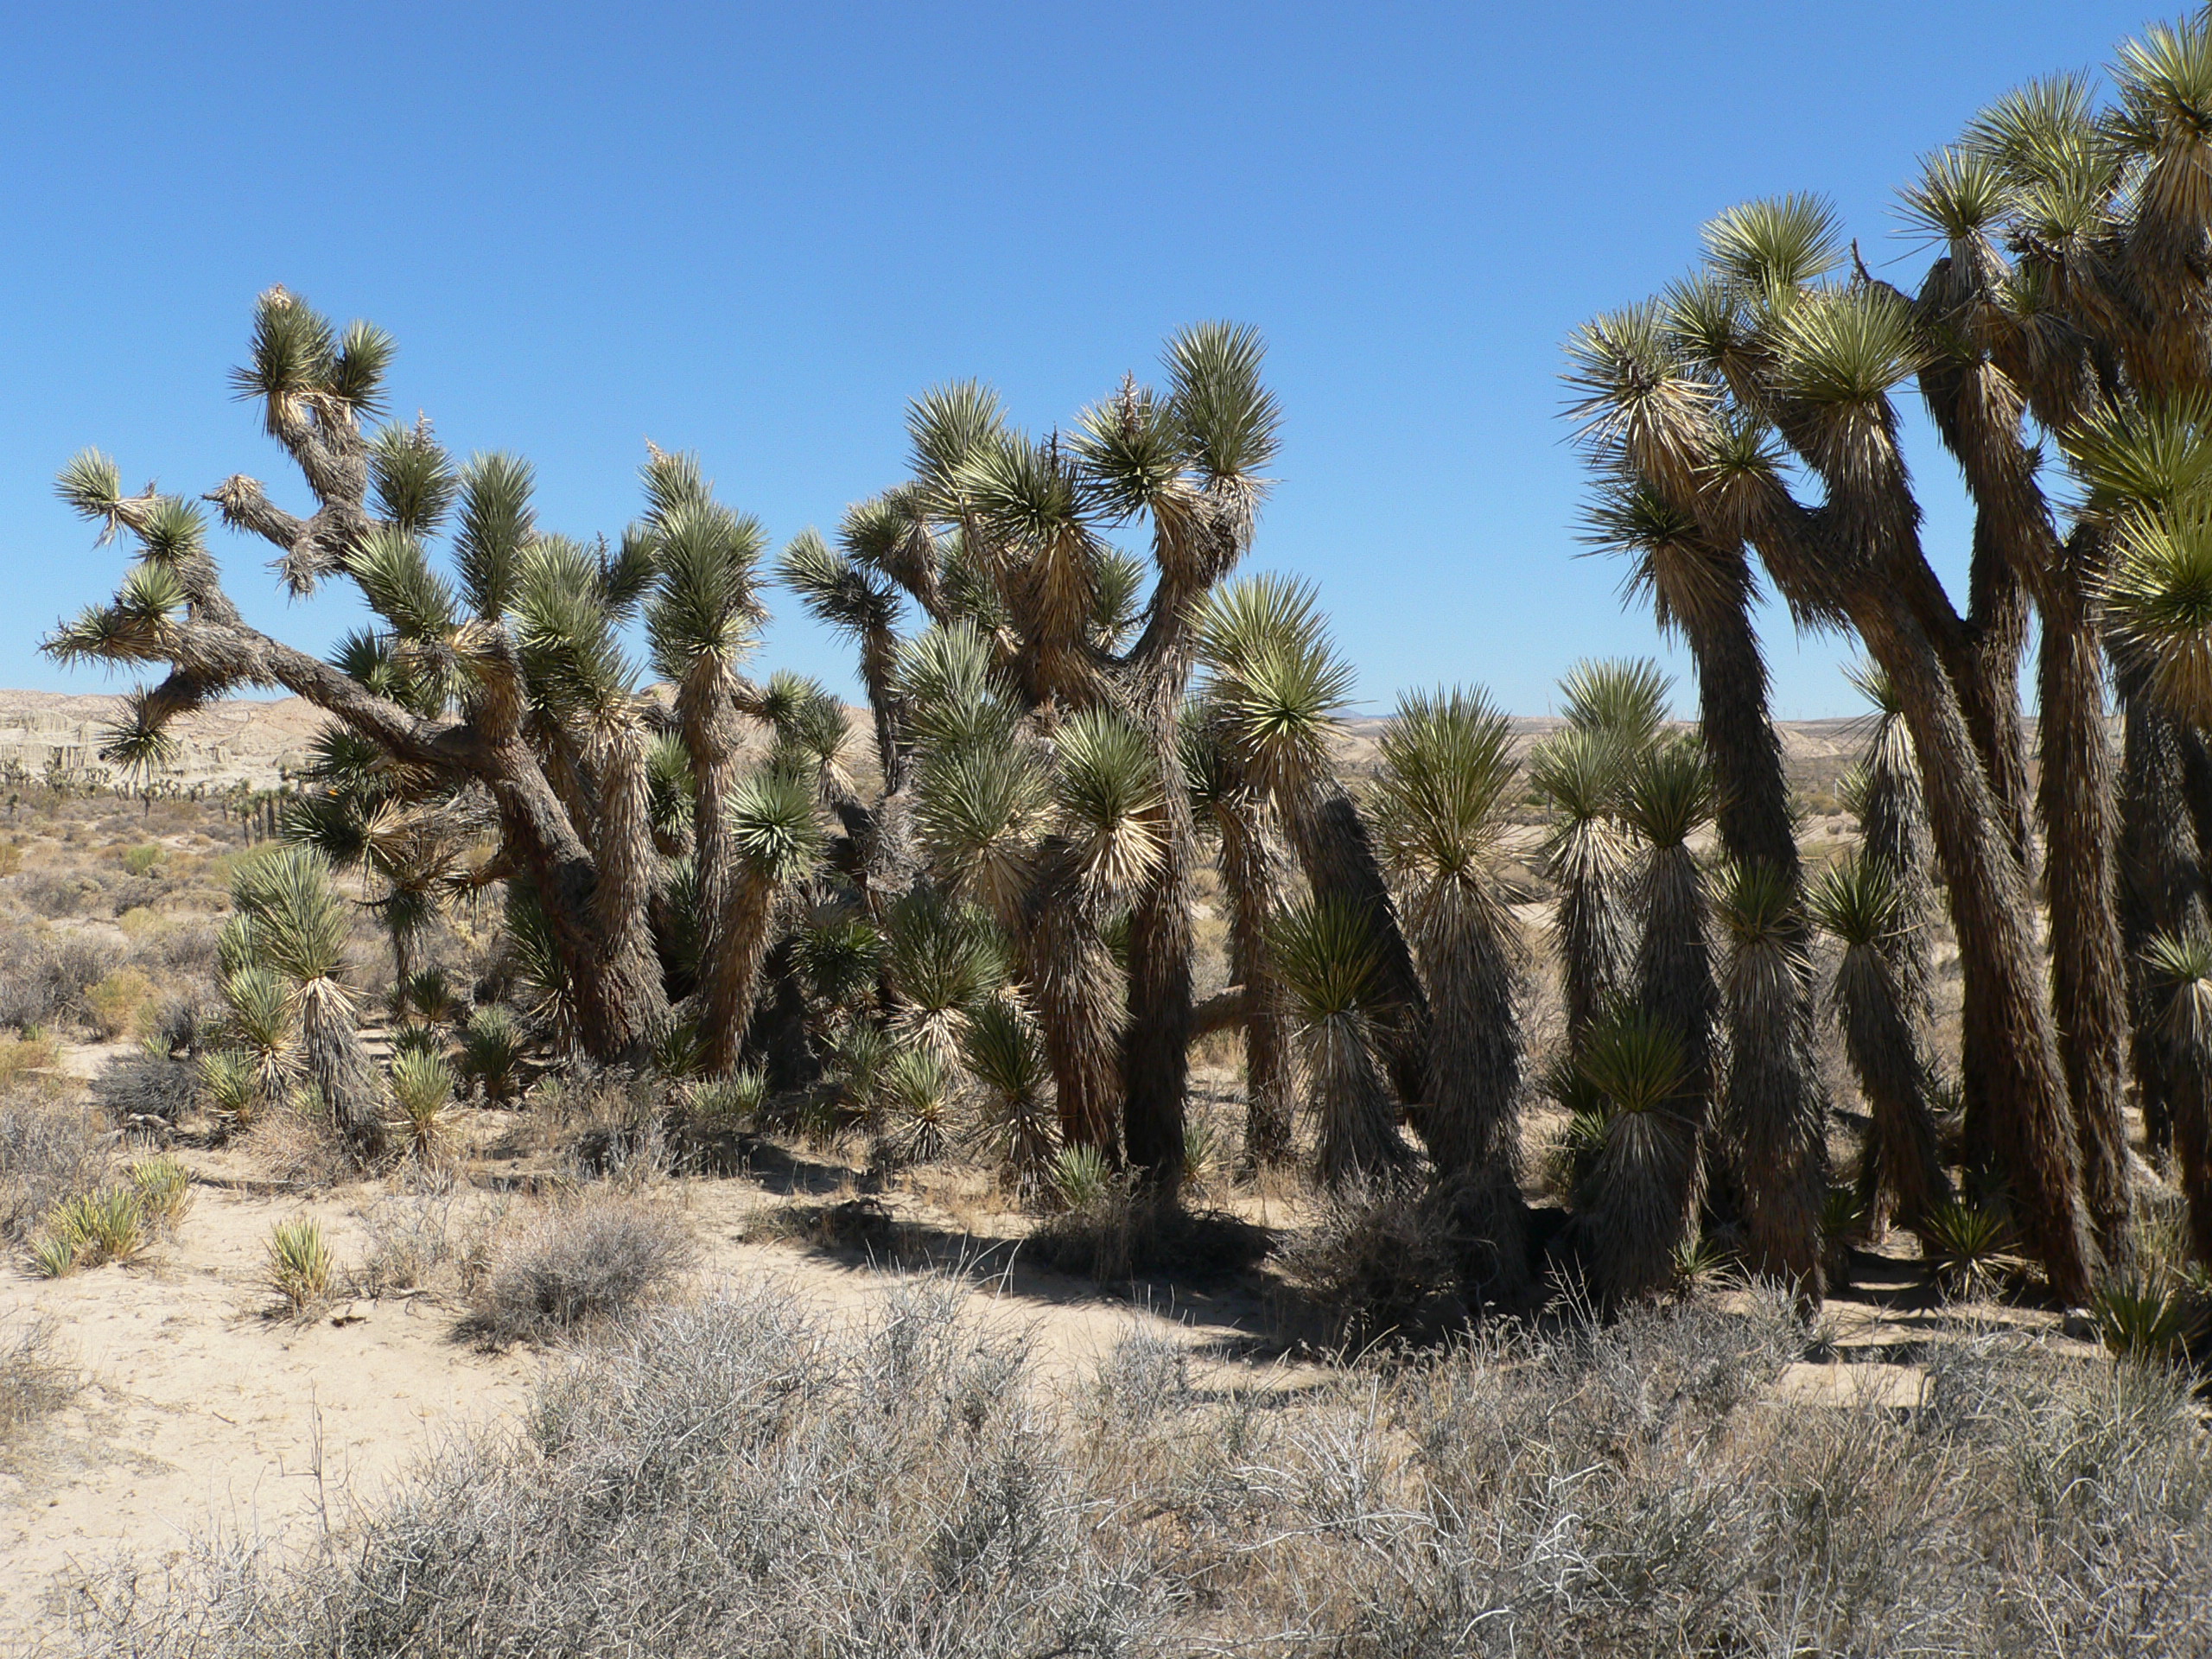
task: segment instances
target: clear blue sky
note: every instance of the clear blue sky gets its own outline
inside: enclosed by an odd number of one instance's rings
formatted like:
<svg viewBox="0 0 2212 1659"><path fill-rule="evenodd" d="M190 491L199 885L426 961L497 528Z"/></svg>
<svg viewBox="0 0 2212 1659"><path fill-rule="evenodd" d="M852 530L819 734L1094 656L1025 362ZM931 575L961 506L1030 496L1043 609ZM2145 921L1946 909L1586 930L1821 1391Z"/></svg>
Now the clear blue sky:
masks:
<svg viewBox="0 0 2212 1659"><path fill-rule="evenodd" d="M1582 477L1560 416L1560 342L1580 319L1650 292L1694 258L1700 222L1739 199L1802 188L1835 197L1874 264L1913 282L1925 263L1896 236L1892 191L1983 102L2032 73L2094 66L2150 16L2140 0L1738 0L1732 3L1236 5L1179 4L40 6L17 11L0 65L0 685L102 690L98 674L64 675L35 653L41 631L110 587L120 560L52 499L54 471L86 443L115 453L126 479L195 493L241 470L301 505L302 487L226 386L256 291L279 280L339 318L370 317L397 334L396 406L428 411L455 451L505 447L535 461L549 527L613 535L633 512L645 439L701 451L723 495L785 537L899 476L905 399L941 378L984 377L1033 427L1064 422L1189 320L1231 316L1262 329L1287 420L1255 563L1315 579L1376 708L1408 684L1483 682L1512 709L1539 712L1575 657L1655 650L1649 617L1623 613L1608 562L1573 556ZM264 548L222 534L231 588L256 621L321 649L355 619L338 592L289 607L261 566ZM1833 641L1796 642L1777 617L1768 630L1782 715L1853 712ZM851 686L846 656L779 598L765 658ZM1947 574L1961 568L1967 524L1946 465L1923 439L1931 550Z"/></svg>

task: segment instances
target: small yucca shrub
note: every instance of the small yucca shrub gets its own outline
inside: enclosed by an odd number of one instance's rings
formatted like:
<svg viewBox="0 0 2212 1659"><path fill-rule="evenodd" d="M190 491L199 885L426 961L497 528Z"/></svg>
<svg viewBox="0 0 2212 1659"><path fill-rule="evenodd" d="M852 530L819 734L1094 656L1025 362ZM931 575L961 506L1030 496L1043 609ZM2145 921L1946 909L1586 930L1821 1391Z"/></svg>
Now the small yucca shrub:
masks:
<svg viewBox="0 0 2212 1659"><path fill-rule="evenodd" d="M892 1160L901 1164L926 1163L943 1157L949 1147L952 1104L950 1072L935 1047L917 1046L897 1053L885 1071L883 1087L887 1128L885 1144Z"/></svg>
<svg viewBox="0 0 2212 1659"><path fill-rule="evenodd" d="M50 1212L31 1253L34 1268L43 1276L60 1276L76 1268L133 1260L145 1249L149 1232L149 1222L137 1193L126 1185L67 1197Z"/></svg>
<svg viewBox="0 0 2212 1659"><path fill-rule="evenodd" d="M1062 1148L1052 1161L1050 1178L1052 1188L1062 1208L1071 1211L1096 1208L1110 1196L1116 1185L1114 1173L1102 1153L1092 1146L1073 1146Z"/></svg>
<svg viewBox="0 0 2212 1659"><path fill-rule="evenodd" d="M1936 1207L1929 1214L1923 1244L1937 1283L1947 1296L1964 1300L1996 1294L2021 1272L2025 1265L2017 1252L2015 1234L2008 1219L1994 1209L1955 1200Z"/></svg>
<svg viewBox="0 0 2212 1659"><path fill-rule="evenodd" d="M450 1109L454 1090L454 1074L441 1054L414 1050L396 1054L391 1067L391 1094L400 1115L395 1127L407 1149L420 1160L432 1160L443 1153L451 1131Z"/></svg>
<svg viewBox="0 0 2212 1659"><path fill-rule="evenodd" d="M240 1051L226 1048L207 1051L197 1057L196 1065L200 1091L207 1110L223 1131L242 1130L252 1125L259 1097L258 1077L253 1058Z"/></svg>
<svg viewBox="0 0 2212 1659"><path fill-rule="evenodd" d="M302 1216L275 1225L266 1243L263 1280L296 1317L320 1304L327 1294L334 1268L334 1258L319 1222L311 1217Z"/></svg>
<svg viewBox="0 0 2212 1659"><path fill-rule="evenodd" d="M720 1078L693 1083L683 1091L684 1111L693 1127L707 1131L746 1129L754 1126L767 1096L767 1080L764 1071L750 1067Z"/></svg>
<svg viewBox="0 0 2212 1659"><path fill-rule="evenodd" d="M2094 1291L2089 1303L2090 1320L2101 1343L2120 1358L2142 1361L2165 1361L2180 1357L2196 1325L2196 1311L2183 1291L2149 1274L2131 1273L2114 1275Z"/></svg>
<svg viewBox="0 0 2212 1659"><path fill-rule="evenodd" d="M511 1102L520 1092L525 1045L521 1027L512 1009L495 1003L474 1009L460 1032L460 1071L461 1077L480 1088L486 1101L499 1103Z"/></svg>
<svg viewBox="0 0 2212 1659"><path fill-rule="evenodd" d="M132 1164L127 1174L130 1189L150 1227L164 1232L174 1228L191 1207L190 1174L175 1157L165 1154Z"/></svg>

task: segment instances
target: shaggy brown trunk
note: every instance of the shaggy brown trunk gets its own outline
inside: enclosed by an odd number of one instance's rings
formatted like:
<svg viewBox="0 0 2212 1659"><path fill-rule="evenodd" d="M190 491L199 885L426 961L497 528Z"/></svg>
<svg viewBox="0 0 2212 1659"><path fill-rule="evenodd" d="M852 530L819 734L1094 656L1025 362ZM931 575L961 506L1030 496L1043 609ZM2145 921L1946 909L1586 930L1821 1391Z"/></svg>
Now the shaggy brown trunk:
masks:
<svg viewBox="0 0 2212 1659"><path fill-rule="evenodd" d="M1554 906L1554 936L1560 961L1569 1055L1580 1054L1585 1036L1622 993L1628 946L1622 917L1626 855L1612 826L1600 819L1567 827L1555 843L1548 863L1558 893Z"/></svg>
<svg viewBox="0 0 2212 1659"><path fill-rule="evenodd" d="M1228 925L1231 976L1243 988L1247 1005L1242 1023L1244 1043L1247 1102L1245 1157L1255 1167L1284 1166L1293 1160L1295 1089L1290 1034L1268 940L1268 925L1282 899L1282 871L1265 823L1263 803L1255 797L1248 808L1236 808L1217 814Z"/></svg>
<svg viewBox="0 0 2212 1659"><path fill-rule="evenodd" d="M613 972L626 984L661 984L661 969L651 928L649 910L657 856L652 833L649 791L642 746L634 721L626 720L605 734L595 759L600 784L597 849L598 880L593 893L593 906ZM627 1058L640 1059L668 1027L664 989L659 991Z"/></svg>
<svg viewBox="0 0 2212 1659"><path fill-rule="evenodd" d="M1605 1142L1577 1198L1568 1240L1576 1260L1585 1268L1600 1306L1607 1308L1664 1289L1673 1281L1673 1251L1681 1241L1689 1221L1698 1165L1696 1126L1669 1109L1617 1112L1608 1125Z"/></svg>
<svg viewBox="0 0 2212 1659"><path fill-rule="evenodd" d="M600 929L594 896L597 880L594 864L548 784L524 748L518 764L490 764L480 771L497 807L505 840L533 886L570 981L579 1024L578 1040L589 1058L605 1064L642 1058L668 1020L665 992L657 960L626 958L610 949Z"/></svg>
<svg viewBox="0 0 2212 1659"><path fill-rule="evenodd" d="M1803 918L1795 905L1783 937L1741 953L1732 974L1727 1007L1732 1059L1726 1100L1727 1177L1738 1199L1754 1270L1793 1282L1815 1304L1821 1297L1821 1216L1826 1185L1825 1106L1812 1047L1813 995ZM1770 868L1796 893L1802 875L1779 743L1768 713L1766 669L1748 610L1749 577L1738 552L1730 568L1737 604L1677 607L1697 665L1702 738L1719 788L1716 819L1722 846L1737 864Z"/></svg>
<svg viewBox="0 0 2212 1659"><path fill-rule="evenodd" d="M703 1069L709 1077L725 1076L738 1068L746 1022L729 975L718 971L726 957L725 922L730 889L729 838L724 816L734 772L731 743L718 685L710 679L705 664L696 680L679 687L677 710L694 779L693 859L696 876L701 994L699 1026Z"/></svg>
<svg viewBox="0 0 2212 1659"><path fill-rule="evenodd" d="M1497 906L1479 905L1455 888L1436 896L1414 929L1429 996L1432 1041L1424 1109L1414 1119L1430 1153L1437 1190L1451 1210L1460 1274L1477 1302L1518 1305L1529 1294L1527 1214L1519 1184L1519 1104L1522 1079L1521 1033L1516 1002L1516 973Z"/></svg>
<svg viewBox="0 0 2212 1659"><path fill-rule="evenodd" d="M1129 925L1128 1020L1124 1043L1124 1139L1128 1160L1162 1197L1173 1192L1180 1183L1183 1166L1191 1019L1193 882L1198 837L1181 761L1175 710L1170 708L1150 709L1154 760L1160 765L1166 808L1162 858L1155 874L1135 903Z"/></svg>
<svg viewBox="0 0 2212 1659"><path fill-rule="evenodd" d="M1045 873L1032 890L1020 924L1027 979L1036 1002L1047 1063L1054 1076L1062 1140L1066 1146L1095 1147L1111 1162L1120 1161L1122 1025L1126 1014L1125 987L1109 946L1084 901L1065 849L1047 847Z"/></svg>
<svg viewBox="0 0 2212 1659"><path fill-rule="evenodd" d="M2039 664L2042 759L2039 801L2048 842L2045 879L2049 897L2054 1020L2081 1152L2082 1193L2101 1249L2109 1262L2125 1259L2129 1217L2122 1071L2126 1028L2126 972L2117 919L2113 760L2106 716L2102 652L2095 626L2071 582L2063 604L2046 605Z"/></svg>
<svg viewBox="0 0 2212 1659"><path fill-rule="evenodd" d="M1937 651L1910 615L1863 592L1854 595L1853 620L1895 689L1914 741L1939 860L1948 877L1950 906L1965 972L1979 976L1988 995L1978 1012L1984 1039L1977 1051L1990 1101L1989 1128L1998 1160L2012 1181L2019 1223L2058 1294L2075 1302L2085 1298L2098 1257L2080 1188L2080 1153L2038 976L2026 878Z"/></svg>
<svg viewBox="0 0 2212 1659"><path fill-rule="evenodd" d="M1909 995L1889 957L1878 944L1847 947L1834 983L1836 1014L1848 1059L1868 1107L1870 1122L1859 1193L1871 1219L1878 1217L1885 1198L1892 1204L1897 1223L1912 1231L1921 1231L1929 1213L1952 1196L1927 1097L1931 1072L1910 1008Z"/></svg>
<svg viewBox="0 0 2212 1659"><path fill-rule="evenodd" d="M2149 1145L2160 1156L2173 1149L2174 1100L2184 1082L2173 1077L2169 1046L2160 1031L2158 989L2151 982L2143 950L2161 932L2184 938L2206 931L2205 884L2200 847L2183 798L2181 753L2171 720L2123 675L2121 683L2125 729L2120 808L2120 917L2131 1016L2130 1064Z"/></svg>

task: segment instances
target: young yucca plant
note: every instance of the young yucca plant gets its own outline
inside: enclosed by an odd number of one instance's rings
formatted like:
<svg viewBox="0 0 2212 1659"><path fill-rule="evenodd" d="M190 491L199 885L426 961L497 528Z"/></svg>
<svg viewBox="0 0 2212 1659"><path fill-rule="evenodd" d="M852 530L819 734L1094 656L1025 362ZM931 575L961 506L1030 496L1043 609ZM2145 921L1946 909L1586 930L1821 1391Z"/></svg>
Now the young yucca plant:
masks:
<svg viewBox="0 0 2212 1659"><path fill-rule="evenodd" d="M344 980L351 912L332 880L328 866L320 855L302 848L283 846L241 868L232 881L232 899L256 956L286 981L299 1029L302 1066L321 1090L337 1125L357 1159L371 1157L380 1147L382 1133L379 1082L363 1049L354 1024L355 1001Z"/></svg>
<svg viewBox="0 0 2212 1659"><path fill-rule="evenodd" d="M402 1052L396 1054L391 1066L391 1090L400 1114L396 1126L407 1150L419 1160L432 1160L443 1154L451 1131L450 1110L454 1091L454 1077L443 1057L435 1053Z"/></svg>
<svg viewBox="0 0 2212 1659"><path fill-rule="evenodd" d="M963 1039L962 1058L978 1099L981 1134L1007 1182L1026 1200L1034 1197L1046 1180L1058 1147L1057 1114L1052 1097L1050 1074L1038 1033L1020 1009L1004 998L995 998L980 1007Z"/></svg>
<svg viewBox="0 0 2212 1659"><path fill-rule="evenodd" d="M1674 1289L1678 1295L1688 1296L1715 1288L1735 1276L1738 1265L1735 1256L1718 1243L1701 1234L1679 1241L1669 1255Z"/></svg>
<svg viewBox="0 0 2212 1659"><path fill-rule="evenodd" d="M833 1070L842 1105L860 1119L872 1122L880 1116L884 1075L894 1052L894 1043L881 1027L867 1019L852 1020L839 1034L833 1049Z"/></svg>
<svg viewBox="0 0 2212 1659"><path fill-rule="evenodd" d="M2181 1357L2197 1325L2196 1313L2184 1292L2145 1273L2121 1273L2108 1279L2093 1292L2088 1306L2092 1324L2103 1344L2121 1358L2142 1362L2165 1362Z"/></svg>
<svg viewBox="0 0 2212 1659"><path fill-rule="evenodd" d="M226 1007L224 1025L229 1047L245 1057L251 1067L253 1105L259 1106L283 1097L299 1071L298 1027L287 988L278 976L265 967L246 963L227 968L219 984ZM225 943L238 937L240 949L250 949L244 928L226 928Z"/></svg>
<svg viewBox="0 0 2212 1659"><path fill-rule="evenodd" d="M276 1224L264 1246L264 1283L279 1296L296 1318L317 1306L327 1297L334 1269L334 1258L320 1224L312 1217L303 1217Z"/></svg>
<svg viewBox="0 0 2212 1659"><path fill-rule="evenodd" d="M1829 1287L1834 1289L1848 1283L1850 1255L1853 1247L1866 1236L1870 1214L1859 1192L1848 1185L1833 1184L1827 1188L1823 1199L1821 1218L1821 1240Z"/></svg>
<svg viewBox="0 0 2212 1659"><path fill-rule="evenodd" d="M893 1160L901 1164L927 1163L943 1158L950 1145L952 1107L951 1073L933 1050L915 1047L896 1054L884 1070L883 1095L888 1127L885 1143Z"/></svg>
<svg viewBox="0 0 2212 1659"><path fill-rule="evenodd" d="M769 1090L766 1071L753 1066L722 1077L696 1082L687 1087L684 1096L686 1115L695 1125L708 1130L740 1130L752 1128L757 1122Z"/></svg>
<svg viewBox="0 0 2212 1659"><path fill-rule="evenodd" d="M1081 1145L1063 1147L1054 1157L1050 1167L1050 1183L1055 1198L1065 1211L1081 1212L1096 1209L1114 1193L1117 1179L1099 1148Z"/></svg>
<svg viewBox="0 0 2212 1659"><path fill-rule="evenodd" d="M949 1062L956 1058L970 1021L1005 983L1009 971L1007 950L998 930L983 912L972 906L955 905L928 889L918 888L894 903L886 918L885 959L894 1005L890 1031L895 1042L927 1047Z"/></svg>
<svg viewBox="0 0 2212 1659"><path fill-rule="evenodd" d="M34 1253L42 1261L67 1255L71 1267L94 1267L111 1262L130 1262L143 1253L149 1241L149 1221L137 1193L126 1185L67 1197L48 1214L42 1231L49 1249Z"/></svg>
<svg viewBox="0 0 2212 1659"><path fill-rule="evenodd" d="M172 1155L165 1154L136 1161L126 1173L130 1189L150 1228L164 1233L176 1227L191 1206L190 1174L182 1164Z"/></svg>
<svg viewBox="0 0 2212 1659"><path fill-rule="evenodd" d="M1923 1253L1938 1285L1947 1296L1961 1300L1995 1295L2024 1272L2026 1265L2018 1254L2015 1231L2009 1219L1995 1208L1955 1199L1935 1207L1924 1219L1923 1233Z"/></svg>
<svg viewBox="0 0 2212 1659"><path fill-rule="evenodd" d="M1410 1172L1414 1156L1397 1130L1397 1109L1382 1077L1370 1020L1380 965L1380 948L1371 916L1340 897L1326 896L1293 906L1276 920L1270 946L1306 1061L1308 1110L1317 1127L1317 1174L1331 1187L1401 1179Z"/></svg>
<svg viewBox="0 0 2212 1659"><path fill-rule="evenodd" d="M1714 808L1714 785L1701 747L1694 740L1682 738L1654 745L1640 755L1626 776L1622 812L1646 843L1634 891L1643 927L1635 966L1637 999L1645 1014L1671 1033L1678 1046L1682 1067L1674 1112L1684 1119L1694 1139L1701 1135L1712 1094L1713 1028L1719 1001L1708 936L1711 906L1706 874L1688 847L1690 837L1709 822Z"/></svg>
<svg viewBox="0 0 2212 1659"><path fill-rule="evenodd" d="M488 1004L473 1010L460 1030L459 1076L480 1088L487 1102L510 1102L520 1092L525 1045L523 1032L512 1011L501 1004Z"/></svg>
<svg viewBox="0 0 2212 1659"><path fill-rule="evenodd" d="M222 1048L203 1051L194 1062L200 1091L208 1114L224 1134L251 1127L262 1096L256 1068L250 1056L238 1049Z"/></svg>
<svg viewBox="0 0 2212 1659"><path fill-rule="evenodd" d="M1579 1191L1569 1239L1599 1297L1608 1306L1666 1288L1671 1279L1673 1253L1688 1236L1694 1213L1698 1153L1697 1125L1680 1109L1687 1065L1680 1039L1670 1027L1641 1011L1629 1011L1588 1033L1579 1065L1588 1084L1604 1100L1605 1139Z"/></svg>
<svg viewBox="0 0 2212 1659"><path fill-rule="evenodd" d="M1666 718L1668 696L1674 683L1651 659L1586 660L1574 665L1560 681L1562 712L1571 728L1613 740L1630 757L1656 741Z"/></svg>

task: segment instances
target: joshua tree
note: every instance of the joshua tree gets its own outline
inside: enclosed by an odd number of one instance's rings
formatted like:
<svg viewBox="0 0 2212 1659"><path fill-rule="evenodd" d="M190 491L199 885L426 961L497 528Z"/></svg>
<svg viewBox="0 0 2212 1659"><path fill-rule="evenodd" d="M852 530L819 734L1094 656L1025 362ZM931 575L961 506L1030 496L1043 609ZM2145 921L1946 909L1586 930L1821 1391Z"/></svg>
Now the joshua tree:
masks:
<svg viewBox="0 0 2212 1659"><path fill-rule="evenodd" d="M378 626L326 663L247 626L222 589L197 505L151 490L125 497L113 461L88 450L64 470L60 491L79 512L134 539L140 555L111 601L56 630L47 648L62 660L168 666L166 679L137 695L107 748L118 761L146 761L163 753L170 721L242 685L281 685L320 707L373 764L404 779L416 798L478 798L497 825L499 847L485 876L509 878L549 981L572 1016L576 1043L599 1058L641 1058L669 1023L668 995L650 919L659 875L652 820L645 707L619 632L657 587L664 522L685 512L711 516L690 464L657 455L646 470L652 514L616 554L541 532L533 518L528 466L497 454L455 468L425 424L367 427L383 406L390 338L359 322L342 333L281 288L258 302L249 362L236 378L301 472L317 505L307 518L275 506L257 480L236 476L208 493L227 524L276 544L287 585L299 594L341 573L357 586ZM656 612L674 621L690 605L696 637L666 641L695 656L701 681L690 701L708 702L751 618L741 594L701 589L731 575L706 557L677 561L657 594ZM450 522L451 577L432 569L428 540Z"/></svg>
<svg viewBox="0 0 2212 1659"><path fill-rule="evenodd" d="M1905 1014L1915 1032L1924 1031L1931 1018L1932 974L1930 935L1937 917L1934 863L1924 804L1908 731L1892 690L1878 669L1863 664L1850 677L1875 709L1874 724L1863 760L1849 778L1847 791L1859 823L1862 858L1881 869L1895 895L1897 914L1882 931L1880 941L1891 963Z"/></svg>
<svg viewBox="0 0 2212 1659"><path fill-rule="evenodd" d="M1680 1043L1669 1026L1641 1012L1629 1008L1589 1032L1579 1065L1603 1105L1603 1135L1575 1197L1575 1212L1564 1239L1568 1251L1585 1273L1600 1305L1610 1306L1662 1288L1671 1279L1673 1253L1693 1226L1700 1139L1698 1124L1684 1112L1689 1074Z"/></svg>
<svg viewBox="0 0 2212 1659"><path fill-rule="evenodd" d="M1283 901L1287 876L1275 816L1268 794L1244 778L1211 726L1195 707L1185 721L1183 768L1197 823L1217 840L1228 924L1230 976L1240 991L1245 1056L1246 1099L1245 1158L1255 1166L1285 1165L1294 1157L1294 1071L1288 1027L1269 942L1271 920Z"/></svg>
<svg viewBox="0 0 2212 1659"><path fill-rule="evenodd" d="M1304 1052L1309 1110L1317 1129L1317 1173L1324 1184L1335 1187L1404 1179L1412 1171L1414 1158L1396 1128L1397 1112L1378 1060L1370 1015L1382 984L1376 931L1366 913L1342 897L1325 895L1291 906L1277 919L1272 949Z"/></svg>
<svg viewBox="0 0 2212 1659"><path fill-rule="evenodd" d="M1430 1008L1429 1071L1415 1125L1427 1145L1437 1185L1453 1206L1471 1257L1466 1278L1491 1299L1516 1302L1527 1293L1527 1227L1518 1178L1522 1045L1516 998L1523 948L1497 868L1503 811L1518 771L1511 758L1510 723L1480 692L1404 696L1380 742L1380 771L1370 802L1370 815L1397 886Z"/></svg>
<svg viewBox="0 0 2212 1659"><path fill-rule="evenodd" d="M1086 1028L1111 1029L1128 1052L1061 1100L1063 1112L1109 1114L1111 1134L1093 1126L1081 1138L1121 1143L1155 1183L1172 1187L1179 1173L1191 1009L1189 915L1197 832L1181 779L1179 716L1192 665L1194 609L1247 550L1275 445L1276 406L1260 380L1262 346L1250 329L1205 323L1175 336L1164 355L1169 384L1160 391L1131 382L1083 416L1072 437L1037 441L1007 429L996 397L972 382L938 388L911 409L912 478L848 512L837 547L804 537L785 556L785 574L813 612L859 642L887 794L870 824L871 861L886 869L911 868L907 825L928 816L942 836L946 817L925 803L956 785L944 768L925 784L913 763L933 740L894 630L904 601L940 634L968 629L1020 719L1047 726L1070 712L1110 709L1143 737L1160 788L1155 855L1126 896L1129 973L1122 976L1091 937L1103 916L1071 925L1063 908L1039 901L1027 935L1033 946L1064 933L1067 960L1029 963L1062 988L1036 1001L1056 1071L1089 1045L1064 1027L1079 1003ZM1141 521L1150 529L1150 568L1109 544L1106 532ZM1088 1003L1119 982L1127 1006L1109 1019ZM987 760L963 762L976 787ZM1039 866L1039 893L1059 878Z"/></svg>
<svg viewBox="0 0 2212 1659"><path fill-rule="evenodd" d="M1929 1098L1935 1077L1916 1016L1913 989L1899 964L1913 960L1913 951L1899 948L1896 935L1910 925L1904 894L1890 861L1868 849L1836 863L1815 883L1809 899L1816 922L1844 947L1833 991L1835 1016L1871 1118L1859 1174L1862 1207L1872 1217L1890 1202L1901 1225L1918 1232L1953 1195L1942 1162Z"/></svg>

